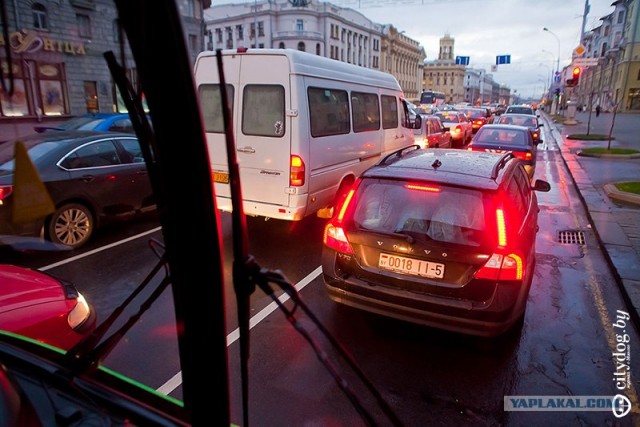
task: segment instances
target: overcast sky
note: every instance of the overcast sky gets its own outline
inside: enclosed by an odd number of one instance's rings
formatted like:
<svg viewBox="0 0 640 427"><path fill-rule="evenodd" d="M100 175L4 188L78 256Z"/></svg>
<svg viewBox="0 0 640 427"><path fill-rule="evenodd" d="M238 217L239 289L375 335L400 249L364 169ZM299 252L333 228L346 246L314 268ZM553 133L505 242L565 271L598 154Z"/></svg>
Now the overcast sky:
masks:
<svg viewBox="0 0 640 427"><path fill-rule="evenodd" d="M382 24L392 24L406 35L420 43L427 55L427 60L437 59L440 39L446 32L455 39L454 56L470 56L470 66L490 71L497 55L511 55L511 64L498 66L497 72L492 73L495 81L508 86L523 97L540 96L557 64L558 50L560 46L560 69L571 62L571 53L579 44L585 0L352 0L335 0L329 2L339 6L352 8L373 21ZM600 18L613 12L612 0L589 0L590 10L586 22L586 31L601 24ZM213 4L234 3L230 1L214 0ZM548 28L553 34L542 30Z"/></svg>

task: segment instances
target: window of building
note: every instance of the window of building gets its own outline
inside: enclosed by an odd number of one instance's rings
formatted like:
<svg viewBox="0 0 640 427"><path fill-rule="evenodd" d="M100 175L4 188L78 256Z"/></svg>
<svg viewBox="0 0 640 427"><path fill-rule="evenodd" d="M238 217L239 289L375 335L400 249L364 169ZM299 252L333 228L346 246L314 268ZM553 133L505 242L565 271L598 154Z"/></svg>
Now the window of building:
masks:
<svg viewBox="0 0 640 427"><path fill-rule="evenodd" d="M217 43L222 43L223 38L222 33L222 29L220 28L216 28L215 30Z"/></svg>
<svg viewBox="0 0 640 427"><path fill-rule="evenodd" d="M199 51L198 42L198 36L194 34L189 34L188 36L189 48L192 52L196 52Z"/></svg>
<svg viewBox="0 0 640 427"><path fill-rule="evenodd" d="M261 37L265 35L264 30L264 23L265 22L261 21L259 22L258 23L258 36L262 36Z"/></svg>
<svg viewBox="0 0 640 427"><path fill-rule="evenodd" d="M316 46L316 55L320 55L321 53L321 47L319 43L317 43Z"/></svg>
<svg viewBox="0 0 640 427"><path fill-rule="evenodd" d="M185 16L194 18L196 17L196 13L195 0L186 0L185 3Z"/></svg>
<svg viewBox="0 0 640 427"><path fill-rule="evenodd" d="M306 47L304 41L303 43L302 41L298 43L297 48L300 51L306 51Z"/></svg>
<svg viewBox="0 0 640 427"><path fill-rule="evenodd" d="M42 111L45 116L58 116L68 114L64 71L63 64L49 63L36 63L38 84L37 87L39 91L39 103L42 107Z"/></svg>
<svg viewBox="0 0 640 427"><path fill-rule="evenodd" d="M304 21L301 19L297 19L296 22L296 30L299 31L303 31L304 29Z"/></svg>
<svg viewBox="0 0 640 427"><path fill-rule="evenodd" d="M76 21L78 30L78 34L80 37L91 38L91 25L90 16L83 14L76 14Z"/></svg>
<svg viewBox="0 0 640 427"><path fill-rule="evenodd" d="M619 11L617 17L617 24L622 24L624 21L624 11Z"/></svg>
<svg viewBox="0 0 640 427"><path fill-rule="evenodd" d="M112 33L113 39L115 43L119 43L122 39L121 34L121 27L118 19L114 19L112 23Z"/></svg>
<svg viewBox="0 0 640 427"><path fill-rule="evenodd" d="M609 35L610 28L609 26L605 26L604 29L604 35L605 37Z"/></svg>
<svg viewBox="0 0 640 427"><path fill-rule="evenodd" d="M35 29L44 30L48 29L47 16L47 12L45 6L39 3L32 4L33 26Z"/></svg>
<svg viewBox="0 0 640 427"><path fill-rule="evenodd" d="M251 23L250 26L250 38L252 39L256 37L256 30L255 23Z"/></svg>
<svg viewBox="0 0 640 427"><path fill-rule="evenodd" d="M279 48L281 49L285 49L285 45L284 42L280 42L279 44Z"/></svg>
<svg viewBox="0 0 640 427"><path fill-rule="evenodd" d="M13 74L13 94L10 98L6 92L0 90L0 106L2 117L18 117L30 115L30 104L29 100L32 96L29 90L29 85L26 84L25 78L25 74L21 66L18 66L14 61ZM1 67L5 79L8 83L8 66L6 62L2 60Z"/></svg>
<svg viewBox="0 0 640 427"><path fill-rule="evenodd" d="M236 25L236 31L238 40L243 40L244 38L243 30L243 26L241 25Z"/></svg>

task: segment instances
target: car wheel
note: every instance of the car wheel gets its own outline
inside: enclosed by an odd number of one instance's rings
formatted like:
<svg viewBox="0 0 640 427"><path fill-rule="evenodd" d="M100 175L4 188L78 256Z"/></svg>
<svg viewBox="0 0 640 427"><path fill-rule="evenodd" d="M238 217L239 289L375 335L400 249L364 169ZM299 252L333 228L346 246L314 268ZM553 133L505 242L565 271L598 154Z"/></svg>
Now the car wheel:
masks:
<svg viewBox="0 0 640 427"><path fill-rule="evenodd" d="M48 225L48 237L52 242L66 245L75 249L85 244L89 239L94 231L95 225L93 215L87 207L81 204L73 203L64 205L57 209L50 219Z"/></svg>

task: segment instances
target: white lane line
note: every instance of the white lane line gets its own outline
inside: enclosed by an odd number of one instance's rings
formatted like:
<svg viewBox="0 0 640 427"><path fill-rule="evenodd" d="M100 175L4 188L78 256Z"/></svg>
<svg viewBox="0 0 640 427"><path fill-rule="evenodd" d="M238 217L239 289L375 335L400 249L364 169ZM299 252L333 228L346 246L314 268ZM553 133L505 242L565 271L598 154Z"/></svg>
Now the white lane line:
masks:
<svg viewBox="0 0 640 427"><path fill-rule="evenodd" d="M273 301L258 313L250 319L249 326L250 329L258 324L274 311L278 308L277 302ZM158 392L168 395L174 390L182 384L181 370L179 372L157 389ZM319 276L322 270L320 265L317 268L295 285L295 290L300 291ZM238 328L227 335L227 346L229 346L239 338L239 330ZM289 294L283 293L278 299L283 303L290 299Z"/></svg>
<svg viewBox="0 0 640 427"><path fill-rule="evenodd" d="M144 236L155 232L161 230L161 227L157 227L147 231L130 237L96 249L84 253L47 266L37 269L41 271L45 271L83 258L117 246L139 238Z"/></svg>

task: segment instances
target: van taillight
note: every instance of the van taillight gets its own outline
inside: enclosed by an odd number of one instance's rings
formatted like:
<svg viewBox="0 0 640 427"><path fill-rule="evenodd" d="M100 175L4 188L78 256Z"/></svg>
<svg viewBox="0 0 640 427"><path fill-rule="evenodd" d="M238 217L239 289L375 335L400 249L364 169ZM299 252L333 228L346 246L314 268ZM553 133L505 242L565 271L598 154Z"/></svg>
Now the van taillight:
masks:
<svg viewBox="0 0 640 427"><path fill-rule="evenodd" d="M337 215L329 221L325 228L323 238L323 243L330 248L343 253L352 254L354 253L347 239L347 237L343 227L343 218L353 198L355 190L355 185L347 195Z"/></svg>
<svg viewBox="0 0 640 427"><path fill-rule="evenodd" d="M13 186L11 185L7 185L5 186L0 186L0 204L11 194L13 190Z"/></svg>
<svg viewBox="0 0 640 427"><path fill-rule="evenodd" d="M296 155L292 155L290 159L290 186L295 187L303 186L305 182L305 166L303 161L301 157Z"/></svg>

